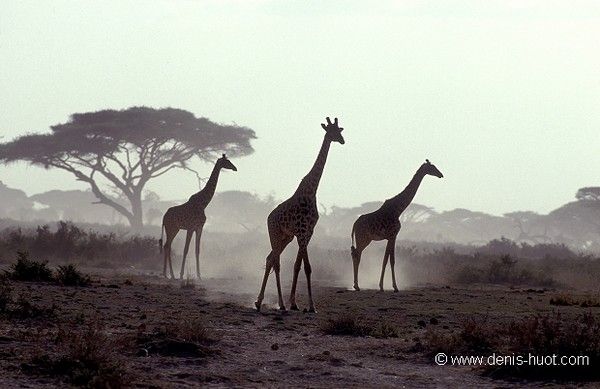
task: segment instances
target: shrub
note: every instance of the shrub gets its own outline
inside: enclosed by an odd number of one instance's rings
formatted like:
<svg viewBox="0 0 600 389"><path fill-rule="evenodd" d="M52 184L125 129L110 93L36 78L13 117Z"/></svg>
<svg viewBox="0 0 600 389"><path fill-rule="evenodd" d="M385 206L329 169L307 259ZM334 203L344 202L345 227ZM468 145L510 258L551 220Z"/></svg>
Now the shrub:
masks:
<svg viewBox="0 0 600 389"><path fill-rule="evenodd" d="M91 284L91 280L89 276L81 273L73 264L62 266L58 266L56 274L56 281L60 284L66 286L88 286Z"/></svg>
<svg viewBox="0 0 600 389"><path fill-rule="evenodd" d="M29 254L26 252L17 252L17 262L11 266L11 270L7 272L7 276L12 279L22 281L52 281L53 279L51 270L47 265L47 261L41 262L29 259Z"/></svg>
<svg viewBox="0 0 600 389"><path fill-rule="evenodd" d="M600 370L597 369L597 365L600 361L600 340L598 336L600 329L600 323L590 311L573 320L565 319L558 313L527 318L519 322L513 322L507 329L507 343L509 351L525 353L536 356L585 356L589 358L589 363L576 366L558 366L529 364L521 366L503 366L488 370L490 374L498 376L512 376L537 379L580 380L600 380Z"/></svg>
<svg viewBox="0 0 600 389"><path fill-rule="evenodd" d="M459 284L466 284L479 283L484 281L485 279L484 271L473 266L467 265L459 268L453 276L451 280Z"/></svg>
<svg viewBox="0 0 600 389"><path fill-rule="evenodd" d="M352 315L345 314L334 318L329 319L321 325L321 330L326 334L331 335L354 336L373 336L376 332L376 327L369 325L362 320ZM381 335L388 335L391 331L389 327L381 328Z"/></svg>
<svg viewBox="0 0 600 389"><path fill-rule="evenodd" d="M166 326L157 329L154 333L146 334L142 332L138 333L137 343L141 347L139 355L146 356L152 354L156 354L164 356L185 357L192 357L201 358L214 353L216 351L207 346L215 342L202 317L194 318L183 318L179 320L169 322Z"/></svg>
<svg viewBox="0 0 600 389"><path fill-rule="evenodd" d="M576 297L571 295L563 294L558 294L550 299L550 304L560 306L580 306L584 308L593 307L600 307L600 300L594 297Z"/></svg>
<svg viewBox="0 0 600 389"><path fill-rule="evenodd" d="M468 319L462 322L460 331L449 333L429 328L425 334L425 348L429 354L434 354L439 352L452 353L462 353L488 351L493 349L498 338L496 331L497 327L488 322L487 318L481 319Z"/></svg>
<svg viewBox="0 0 600 389"><path fill-rule="evenodd" d="M588 312L574 319L565 319L558 313L529 317L506 324L498 323L491 323L486 320L470 320L463 322L461 330L457 332L442 332L438 330L428 330L425 335L425 351L429 354L443 352L456 355L461 354L476 353L490 355L517 355L527 358L531 356L540 358L550 356L587 356L590 363L577 366L559 366L548 364L532 363L505 365L488 365L482 370L485 374L495 377L507 377L548 380L553 379L565 381L600 380L600 371L596 368L600 360L600 339L597 335L600 331L600 322L592 313Z"/></svg>
<svg viewBox="0 0 600 389"><path fill-rule="evenodd" d="M6 277L0 276L0 313L3 313L7 311L9 305L12 301L12 288Z"/></svg>
<svg viewBox="0 0 600 389"><path fill-rule="evenodd" d="M112 268L114 263L158 267L160 263L158 249L158 244L156 238L135 236L131 237L119 237L115 232L106 232L88 231L70 222L59 221L54 231L47 225L39 226L35 229L8 228L0 233L0 252L27 251L33 256L43 256L51 261L86 262L96 262L97 267L102 264ZM106 258L111 258L111 263L106 262Z"/></svg>
<svg viewBox="0 0 600 389"><path fill-rule="evenodd" d="M377 324L370 335L377 338L397 338L398 336L398 331L397 327L394 326L384 322Z"/></svg>
<svg viewBox="0 0 600 389"><path fill-rule="evenodd" d="M551 305L564 306L569 306L574 305L574 303L572 297L565 294L560 294L555 296L550 299L550 303Z"/></svg>
<svg viewBox="0 0 600 389"><path fill-rule="evenodd" d="M87 327L81 330L60 331L56 341L58 350L56 354L43 353L33 358L30 364L23 365L24 369L28 372L52 376L65 377L72 385L91 388L118 388L126 386L124 362L115 351L117 344L106 336L99 324L90 322Z"/></svg>
<svg viewBox="0 0 600 389"><path fill-rule="evenodd" d="M178 320L175 324L168 325L165 329L165 335L170 338L197 343L209 343L213 341L210 332L207 328L204 320L199 317Z"/></svg>
<svg viewBox="0 0 600 389"><path fill-rule="evenodd" d="M510 255L504 255L500 257L500 260L495 260L491 262L488 274L488 279L492 282L496 283L500 283L510 281L515 278L514 273L514 268L517 260L512 258Z"/></svg>

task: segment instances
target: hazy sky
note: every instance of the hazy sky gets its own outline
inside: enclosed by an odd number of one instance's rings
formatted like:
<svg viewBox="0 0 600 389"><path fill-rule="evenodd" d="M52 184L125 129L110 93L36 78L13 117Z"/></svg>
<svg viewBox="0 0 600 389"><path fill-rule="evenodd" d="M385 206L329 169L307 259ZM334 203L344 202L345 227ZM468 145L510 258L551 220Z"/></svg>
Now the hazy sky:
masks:
<svg viewBox="0 0 600 389"><path fill-rule="evenodd" d="M319 201L327 205L357 205L365 201L382 200L400 192L426 157L446 175L444 179L427 177L414 201L445 210L460 207L496 213L529 209L544 213L572 200L578 187L600 185L600 1L515 0L511 1L261 1L257 0L171 1L3 1L0 13L0 135L6 140L27 132L47 131L50 125L66 121L71 113L139 105L182 108L217 121L248 126L256 130L255 155L234 161L239 172L223 174L218 190L240 189L287 199L314 161L323 136L320 124L326 115L338 116L345 131L346 145L333 144L318 193ZM0 168L0 180L31 194L50 189L86 188L66 173L16 165ZM176 172L149 186L164 198L187 198L197 187L195 176ZM198 163L198 169L208 176L212 166Z"/></svg>

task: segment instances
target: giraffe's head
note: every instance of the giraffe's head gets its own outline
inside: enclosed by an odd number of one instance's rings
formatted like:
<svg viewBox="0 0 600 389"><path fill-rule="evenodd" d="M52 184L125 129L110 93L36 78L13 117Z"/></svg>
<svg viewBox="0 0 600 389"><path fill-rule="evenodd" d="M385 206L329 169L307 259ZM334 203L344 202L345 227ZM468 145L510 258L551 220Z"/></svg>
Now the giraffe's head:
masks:
<svg viewBox="0 0 600 389"><path fill-rule="evenodd" d="M329 141L333 142L337 142L341 144L345 143L344 139L341 133L343 130L343 128L339 127L337 118L335 118L333 124L329 117L326 117L327 124L321 124L322 128L327 132L325 136Z"/></svg>
<svg viewBox="0 0 600 389"><path fill-rule="evenodd" d="M227 159L226 154L222 154L222 157L217 160L217 165L222 169L227 169L235 171L237 171L237 168L233 165L231 161Z"/></svg>
<svg viewBox="0 0 600 389"><path fill-rule="evenodd" d="M428 175L432 175L436 177L441 178L443 177L443 174L438 170L436 166L431 163L427 158L426 161L421 167L423 173Z"/></svg>

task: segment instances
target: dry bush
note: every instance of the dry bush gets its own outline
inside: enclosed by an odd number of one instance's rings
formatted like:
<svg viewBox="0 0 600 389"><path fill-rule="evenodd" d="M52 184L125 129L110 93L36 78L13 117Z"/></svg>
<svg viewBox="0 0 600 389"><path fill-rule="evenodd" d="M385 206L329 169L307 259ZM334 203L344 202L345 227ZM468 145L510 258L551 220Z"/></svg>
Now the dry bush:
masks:
<svg viewBox="0 0 600 389"><path fill-rule="evenodd" d="M514 352L527 353L538 356L578 356L582 355L589 357L589 364L585 366L541 366L530 364L519 366L503 366L487 369L490 375L498 377L520 377L534 379L554 379L564 381L600 381L600 370L596 367L600 360L600 339L598 335L600 331L600 322L592 313L588 312L573 320L564 319L558 312L551 315L531 317L518 322L513 322L507 329L507 349Z"/></svg>
<svg viewBox="0 0 600 389"><path fill-rule="evenodd" d="M374 325L361 318L358 318L354 315L344 314L337 317L328 319L321 324L321 330L327 335L350 336L355 336L360 337L367 336L371 336L379 338L383 338L398 337L398 332L397 328L387 323L378 323Z"/></svg>
<svg viewBox="0 0 600 389"><path fill-rule="evenodd" d="M371 336L378 338L396 338L399 336L397 327L384 322L381 322L376 325L371 334Z"/></svg>
<svg viewBox="0 0 600 389"><path fill-rule="evenodd" d="M7 310L11 317L22 319L35 319L39 318L48 319L56 318L56 306L54 305L47 307L40 306L33 302L30 294L22 292L14 302L12 307Z"/></svg>
<svg viewBox="0 0 600 389"><path fill-rule="evenodd" d="M70 264L58 267L55 274L48 266L48 261L38 261L30 259L28 252L17 252L17 262L12 264L10 270L5 273L5 277L15 280L22 281L51 282L55 282L64 286L87 286L91 284L91 280L89 276L80 272L74 264Z"/></svg>
<svg viewBox="0 0 600 389"><path fill-rule="evenodd" d="M435 354L439 352L452 353L483 352L491 350L496 346L498 326L492 325L486 317L481 319L468 319L462 322L460 331L456 333L450 333L428 328L425 334L425 350L430 354Z"/></svg>
<svg viewBox="0 0 600 389"><path fill-rule="evenodd" d="M212 343L214 340L203 319L199 317L188 318L182 319L165 327L164 334L168 337L196 343Z"/></svg>
<svg viewBox="0 0 600 389"><path fill-rule="evenodd" d="M40 226L35 229L7 228L0 233L0 257L2 252L26 251L35 256L42 256L54 262L76 262L90 264L97 266L113 267L117 262L119 266L128 265L133 265L141 267L158 269L160 256L158 250L158 242L156 238L146 236L119 237L113 232L103 233L91 230L87 231L70 222L59 221L55 230L51 230L48 225Z"/></svg>
<svg viewBox="0 0 600 389"><path fill-rule="evenodd" d="M579 306L583 308L594 307L600 307L600 300L596 297L589 296L583 297L579 297L563 293L553 296L550 300L550 304L560 306Z"/></svg>
<svg viewBox="0 0 600 389"><path fill-rule="evenodd" d="M75 265L71 264L63 266L58 266L56 273L56 280L60 285L67 286L89 286L91 283L91 278L87 275L80 272Z"/></svg>
<svg viewBox="0 0 600 389"><path fill-rule="evenodd" d="M459 332L444 332L437 330L428 330L425 336L425 343L422 348L429 354L443 352L453 355L520 355L526 358L530 355L541 357L554 355L561 356L577 356L581 355L589 357L589 366L544 366L532 364L519 364L483 367L483 373L498 378L518 378L569 381L600 381L600 371L596 366L600 359L600 321L589 312L571 320L564 318L558 313L528 317L508 324L492 323L486 319L465 321Z"/></svg>
<svg viewBox="0 0 600 389"><path fill-rule="evenodd" d="M556 286L556 281L541 268L537 268L528 260L519 260L508 255L503 255L498 258L483 258L480 256L475 256L471 262L477 263L477 265L467 264L449 269L450 281L459 284L485 283L515 285L531 285L549 287Z"/></svg>
<svg viewBox="0 0 600 389"><path fill-rule="evenodd" d="M17 259L16 263L11 265L10 269L6 274L10 279L21 281L44 281L46 282L53 281L53 277L52 270L47 265L48 261L37 261L29 259L29 252L17 252Z"/></svg>
<svg viewBox="0 0 600 389"><path fill-rule="evenodd" d="M28 293L21 293L15 301L13 294L13 289L7 277L2 276L0 279L0 314L3 314L11 318L22 319L34 319L38 318L51 319L56 317L56 307L54 304L50 307L42 307L32 302L31 295Z"/></svg>
<svg viewBox="0 0 600 389"><path fill-rule="evenodd" d="M66 379L71 385L91 388L119 388L127 386L128 381L126 379L127 374L125 362L116 351L119 348L117 342L106 335L101 325L96 322L90 322L82 329L60 330L55 341L57 350L54 354L43 352L35 356L30 363L23 365L24 371L31 374L38 374Z"/></svg>
<svg viewBox="0 0 600 389"><path fill-rule="evenodd" d="M200 358L217 352L209 346L216 342L215 338L207 327L205 321L200 317L191 317L193 318L182 317L181 319L169 322L165 325L156 329L151 333L138 332L137 343L140 348L139 355L146 355L156 354L164 356L185 357L191 357Z"/></svg>
<svg viewBox="0 0 600 389"><path fill-rule="evenodd" d="M0 276L0 313L5 313L7 310L9 305L12 301L12 288L7 278L3 276Z"/></svg>

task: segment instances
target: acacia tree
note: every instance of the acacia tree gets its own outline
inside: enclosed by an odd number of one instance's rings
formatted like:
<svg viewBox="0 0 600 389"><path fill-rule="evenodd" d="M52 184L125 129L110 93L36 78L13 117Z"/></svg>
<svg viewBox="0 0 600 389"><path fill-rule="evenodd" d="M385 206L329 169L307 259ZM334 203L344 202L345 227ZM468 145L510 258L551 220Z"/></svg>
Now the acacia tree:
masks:
<svg viewBox="0 0 600 389"><path fill-rule="evenodd" d="M147 183L152 179L162 175L175 168L190 169L188 165L194 158L211 162L218 154L226 153L231 157L245 156L253 152L250 141L256 137L254 131L245 127L218 124L184 110L171 108L157 109L145 107L133 107L123 110L108 110L73 114L67 123L51 126L51 132L46 134L29 134L6 143L0 143L0 163L23 161L46 168L58 168L73 174L77 180L87 183L100 203L110 206L126 217L133 229L140 229L143 223L142 194ZM129 207L118 200L119 196L129 201Z"/></svg>
<svg viewBox="0 0 600 389"><path fill-rule="evenodd" d="M592 202L594 201L599 202L594 204L600 204L600 187L583 187L585 188L581 188L577 191L576 196L577 200L582 201L588 201Z"/></svg>

